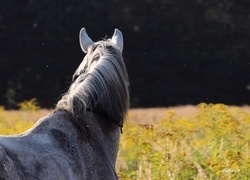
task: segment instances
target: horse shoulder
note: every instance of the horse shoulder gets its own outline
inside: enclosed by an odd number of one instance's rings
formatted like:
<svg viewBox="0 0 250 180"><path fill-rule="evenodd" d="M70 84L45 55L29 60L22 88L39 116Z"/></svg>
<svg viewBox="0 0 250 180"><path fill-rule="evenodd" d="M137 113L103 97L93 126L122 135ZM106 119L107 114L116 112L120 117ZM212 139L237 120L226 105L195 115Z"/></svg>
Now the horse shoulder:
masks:
<svg viewBox="0 0 250 180"><path fill-rule="evenodd" d="M15 162L15 161L17 157L13 154L9 154L9 153L0 143L0 179L9 180L15 179L16 180L23 179L24 177L23 175L22 177L22 172L18 170L18 168Z"/></svg>

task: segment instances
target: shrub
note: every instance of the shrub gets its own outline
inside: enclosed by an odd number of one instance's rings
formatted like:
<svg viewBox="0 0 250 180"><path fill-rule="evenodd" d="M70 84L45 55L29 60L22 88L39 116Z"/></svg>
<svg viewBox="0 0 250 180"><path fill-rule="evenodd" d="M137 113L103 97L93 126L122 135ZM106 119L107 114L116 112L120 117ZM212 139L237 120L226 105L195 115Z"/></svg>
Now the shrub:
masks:
<svg viewBox="0 0 250 180"><path fill-rule="evenodd" d="M20 108L20 110L25 110L25 111L29 110L31 111L35 111L39 109L40 109L40 108L36 99L34 98L33 98L29 100L26 100L18 104Z"/></svg>

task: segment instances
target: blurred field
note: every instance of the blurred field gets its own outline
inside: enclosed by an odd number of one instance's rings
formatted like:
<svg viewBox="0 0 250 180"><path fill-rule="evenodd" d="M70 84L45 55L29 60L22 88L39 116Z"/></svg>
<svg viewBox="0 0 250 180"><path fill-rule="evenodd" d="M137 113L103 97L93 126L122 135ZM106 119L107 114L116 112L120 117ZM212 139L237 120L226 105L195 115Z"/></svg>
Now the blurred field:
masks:
<svg viewBox="0 0 250 180"><path fill-rule="evenodd" d="M177 114L181 116L188 116L195 115L195 114L197 110L197 106L187 105L185 106L181 106L165 108L142 108L130 109L129 114L133 114L134 118L134 120L138 121L140 123L154 123L154 122L162 119L163 117L164 119L165 113L169 110L174 110L176 113Z"/></svg>
<svg viewBox="0 0 250 180"><path fill-rule="evenodd" d="M5 135L21 133L22 132L33 126L36 121L52 112L53 110L44 109L40 109L33 105L29 105L27 109L27 107L22 107L21 110L9 110L7 111L2 108L0 108L0 134ZM151 124L155 122L164 118L165 114L163 113L167 112L167 110L171 109L181 116L190 116L195 114L197 109L196 106L186 105L188 106L183 106L167 108L144 108L130 109L129 114L133 114L134 117L133 120L139 123L146 123Z"/></svg>
<svg viewBox="0 0 250 180"><path fill-rule="evenodd" d="M170 110L173 110L177 115L181 117L184 116L192 116L196 115L197 111L197 106L191 105L185 105L183 106L168 107L162 108L163 107L157 108L137 108L131 109L129 110L129 114L133 114L134 118L134 120L138 122L139 123L149 123L151 124L160 120L165 117L165 113ZM8 119L8 121L12 121L15 123L18 119L26 121L33 123L37 121L38 119L43 117L47 115L53 111L53 110L44 109L41 109L37 110L33 110L29 111L25 110L11 110L5 111L4 109L4 113L0 114L4 119ZM250 106L245 105L240 107L234 106L227 106L230 108L239 108L246 112L250 114Z"/></svg>
<svg viewBox="0 0 250 180"><path fill-rule="evenodd" d="M134 179L138 180L145 179L149 180L156 179L198 179L250 179L250 106L245 106L241 107L229 106L222 104L206 104L202 103L196 106L187 105L183 106L164 108L145 108L131 109L128 114L121 137L120 146L116 168L120 179L125 180ZM43 117L53 110L38 109L33 103L25 102L19 111L7 111L0 107L0 134L15 134L23 132L32 126L39 118Z"/></svg>
<svg viewBox="0 0 250 180"><path fill-rule="evenodd" d="M130 109L129 113L134 115L135 118L134 119L141 123L152 123L156 121L160 120L165 117L165 113L170 110L173 110L177 115L181 117L186 116L195 116L197 113L197 106L191 105L185 105L181 106L170 107L160 108L142 108ZM227 106L230 108L239 108L246 112L250 114L250 106L246 105L240 107L234 106Z"/></svg>

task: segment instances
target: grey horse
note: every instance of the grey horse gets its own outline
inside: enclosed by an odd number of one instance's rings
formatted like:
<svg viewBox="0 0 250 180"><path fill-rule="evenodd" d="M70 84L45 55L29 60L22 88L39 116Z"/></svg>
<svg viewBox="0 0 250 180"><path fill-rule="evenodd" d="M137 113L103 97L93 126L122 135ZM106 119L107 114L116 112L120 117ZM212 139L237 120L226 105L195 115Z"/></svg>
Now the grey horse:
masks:
<svg viewBox="0 0 250 180"><path fill-rule="evenodd" d="M118 179L115 169L119 143L120 134L127 111L129 107L129 84L127 72L122 56L123 44L123 37L120 31L116 29L111 39L95 42L93 42L87 34L85 28L82 28L80 32L80 45L83 51L87 53L82 62L73 75L73 81L68 91L62 97L57 104L54 111L47 116L41 119L30 129L22 134L11 136L0 136L0 179L11 180L37 180L42 179L51 180L106 179L110 180L114 179Z"/></svg>

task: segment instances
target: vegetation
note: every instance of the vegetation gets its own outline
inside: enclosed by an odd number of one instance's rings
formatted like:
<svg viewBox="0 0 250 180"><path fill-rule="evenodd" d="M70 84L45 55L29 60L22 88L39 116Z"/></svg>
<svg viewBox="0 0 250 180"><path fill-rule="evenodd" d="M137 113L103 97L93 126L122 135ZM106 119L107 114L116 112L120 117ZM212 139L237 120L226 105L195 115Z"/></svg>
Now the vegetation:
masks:
<svg viewBox="0 0 250 180"><path fill-rule="evenodd" d="M147 110L131 110L128 116L121 135L120 150L118 155L117 168L118 175L121 180L132 179L138 180L143 179L151 180L152 179L201 179L250 179L250 146L250 114L242 107L230 107L223 104L206 104L202 103L197 106L192 114L184 115L177 109L162 109L155 111L153 109ZM30 104L30 109L24 109L17 111L6 111L2 106L0 109L0 134L14 134L19 133L31 127L38 118L43 116L50 112L49 110L37 110L35 100L24 102ZM163 111L165 111L163 115L158 115ZM153 112L160 113L152 115Z"/></svg>
<svg viewBox="0 0 250 180"><path fill-rule="evenodd" d="M0 134L6 135L15 134L21 133L33 126L36 121L40 118L48 114L50 110L39 110L40 108L35 98L30 100L27 100L20 103L19 104L20 111L12 110L6 111L3 106L0 106Z"/></svg>
<svg viewBox="0 0 250 180"><path fill-rule="evenodd" d="M175 111L171 110L166 111L164 118L151 124L137 123L138 119L134 119L134 114L129 114L128 119L123 131L121 138L121 142L119 156L117 165L117 169L119 173L120 179L188 179L250 179L250 157L249 151L250 135L250 114L244 111L240 108L230 108L223 104L205 104L203 103L197 106L197 113L191 116L179 116Z"/></svg>

